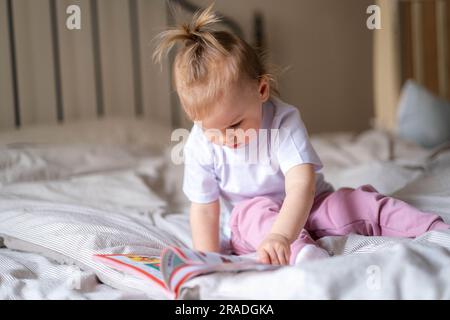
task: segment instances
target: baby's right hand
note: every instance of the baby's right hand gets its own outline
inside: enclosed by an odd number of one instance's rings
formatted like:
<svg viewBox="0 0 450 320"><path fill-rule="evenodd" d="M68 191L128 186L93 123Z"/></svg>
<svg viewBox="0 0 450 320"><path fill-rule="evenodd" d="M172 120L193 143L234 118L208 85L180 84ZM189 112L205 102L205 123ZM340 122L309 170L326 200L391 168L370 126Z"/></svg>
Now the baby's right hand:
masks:
<svg viewBox="0 0 450 320"><path fill-rule="evenodd" d="M258 255L261 262L267 264L288 265L290 260L290 244L288 240L285 236L278 234L274 233L270 233L262 242L257 250Z"/></svg>

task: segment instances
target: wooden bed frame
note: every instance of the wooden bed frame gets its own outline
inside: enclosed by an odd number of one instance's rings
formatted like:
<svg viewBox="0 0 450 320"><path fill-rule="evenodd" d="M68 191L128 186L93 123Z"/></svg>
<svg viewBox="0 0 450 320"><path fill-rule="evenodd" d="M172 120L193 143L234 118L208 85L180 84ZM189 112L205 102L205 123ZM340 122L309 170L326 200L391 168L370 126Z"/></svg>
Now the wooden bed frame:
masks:
<svg viewBox="0 0 450 320"><path fill-rule="evenodd" d="M382 13L382 30L375 31L374 67L376 127L390 131L395 131L398 100L400 96L402 86L407 79L412 79L444 99L450 99L450 0L378 0Z"/></svg>

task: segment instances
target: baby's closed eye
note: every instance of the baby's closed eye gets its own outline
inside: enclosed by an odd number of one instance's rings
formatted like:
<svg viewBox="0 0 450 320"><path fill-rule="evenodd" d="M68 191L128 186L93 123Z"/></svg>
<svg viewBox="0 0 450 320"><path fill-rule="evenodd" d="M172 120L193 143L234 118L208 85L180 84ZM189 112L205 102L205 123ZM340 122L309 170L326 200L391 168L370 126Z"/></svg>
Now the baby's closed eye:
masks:
<svg viewBox="0 0 450 320"><path fill-rule="evenodd" d="M242 123L242 120L228 127L230 129L235 129L239 127Z"/></svg>

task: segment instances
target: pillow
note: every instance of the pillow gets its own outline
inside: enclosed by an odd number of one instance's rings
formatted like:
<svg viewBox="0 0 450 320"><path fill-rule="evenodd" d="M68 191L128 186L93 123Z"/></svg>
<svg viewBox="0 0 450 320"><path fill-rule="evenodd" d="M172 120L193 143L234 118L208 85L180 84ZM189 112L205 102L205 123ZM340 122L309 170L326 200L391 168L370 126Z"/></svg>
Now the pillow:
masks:
<svg viewBox="0 0 450 320"><path fill-rule="evenodd" d="M135 170L139 175L151 180L157 179L165 163L162 153L144 148L140 149L134 149L130 146L111 145L75 144L69 143L67 144L28 144L0 146L0 186L10 185L14 183L33 182L48 180L66 179L77 176L82 176L90 174L107 174L113 171L124 170Z"/></svg>
<svg viewBox="0 0 450 320"><path fill-rule="evenodd" d="M80 120L61 124L29 125L17 129L6 131L0 131L0 145L31 144L83 144L132 146L138 148L152 148L159 150L167 145L170 141L172 128L160 121L145 118L123 117L105 117L105 118L90 120Z"/></svg>
<svg viewBox="0 0 450 320"><path fill-rule="evenodd" d="M107 210L133 216L150 216L158 212L166 211L166 202L151 188L144 181L140 175L132 170L120 170L107 173L95 174L89 174L62 179L37 182L26 182L9 184L0 188L0 201L7 199L29 199L45 201L54 203L80 205Z"/></svg>
<svg viewBox="0 0 450 320"><path fill-rule="evenodd" d="M411 80L408 80L403 87L399 103L397 118L397 133L400 137L414 142L426 148L433 148L450 141L450 104L449 102L439 98L423 87Z"/></svg>

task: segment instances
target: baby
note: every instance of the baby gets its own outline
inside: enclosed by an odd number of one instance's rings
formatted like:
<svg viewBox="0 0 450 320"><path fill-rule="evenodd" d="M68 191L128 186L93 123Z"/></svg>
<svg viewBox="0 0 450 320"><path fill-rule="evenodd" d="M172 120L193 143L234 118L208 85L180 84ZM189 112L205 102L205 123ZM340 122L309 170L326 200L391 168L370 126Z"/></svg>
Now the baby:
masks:
<svg viewBox="0 0 450 320"><path fill-rule="evenodd" d="M415 237L427 231L450 228L438 215L422 212L402 201L380 194L371 185L334 190L319 171L323 166L310 141L298 109L279 100L275 81L258 55L245 41L226 31L215 31L210 27L218 21L211 7L195 15L191 23L162 33L154 57L157 62L179 41L183 44L175 58L173 69L174 82L182 107L194 124L184 147L185 167L183 190L191 202L190 217L193 245L196 250L239 254L256 254L262 263L295 265L311 259L328 257L328 253L314 242L320 237L345 235L351 233L374 236ZM257 157L248 157L255 149Z"/></svg>

